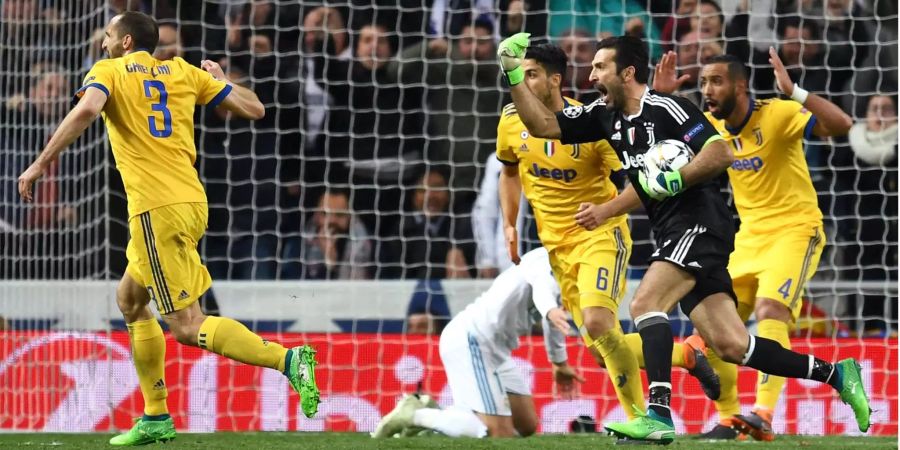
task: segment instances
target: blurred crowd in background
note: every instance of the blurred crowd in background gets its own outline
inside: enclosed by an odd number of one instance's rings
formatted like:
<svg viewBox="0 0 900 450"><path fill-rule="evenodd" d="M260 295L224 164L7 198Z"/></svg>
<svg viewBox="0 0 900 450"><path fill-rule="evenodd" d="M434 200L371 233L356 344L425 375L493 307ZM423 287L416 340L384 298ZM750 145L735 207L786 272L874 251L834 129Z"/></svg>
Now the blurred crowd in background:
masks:
<svg viewBox="0 0 900 450"><path fill-rule="evenodd" d="M196 117L197 169L207 189L210 206L209 230L201 249L214 279L426 279L492 277L510 264L503 244L496 184L495 137L501 109L510 100L494 56L499 39L520 31L561 46L570 58L563 94L586 103L598 96L588 77L597 39L627 33L647 39L654 62L667 50L677 51L679 72L691 76L681 93L702 107L697 78L704 60L723 53L738 55L750 68L752 94L758 99L777 95L766 51L774 45L796 83L837 103L857 121L848 137L806 143L807 158L825 217L829 243L818 273L822 280L897 280L897 2L881 0L678 0L345 0L341 1L3 0L0 15L0 270L0 278L116 278L124 271L127 220L122 187L99 123L55 164L37 188L37 204L26 206L17 197L15 179L41 149L70 106L71 96L90 66L104 56L101 45L105 23L118 12L135 9L155 16L160 25L159 59L182 57L197 66L203 58L220 62L230 79L254 89L267 107L265 118L255 122L229 117L224 111L199 108ZM877 318L870 326L884 328L884 317L896 316L896 298L876 294L849 298L851 314ZM651 250L646 216L632 216L633 268L639 272ZM540 244L526 203L520 223L523 251Z"/></svg>

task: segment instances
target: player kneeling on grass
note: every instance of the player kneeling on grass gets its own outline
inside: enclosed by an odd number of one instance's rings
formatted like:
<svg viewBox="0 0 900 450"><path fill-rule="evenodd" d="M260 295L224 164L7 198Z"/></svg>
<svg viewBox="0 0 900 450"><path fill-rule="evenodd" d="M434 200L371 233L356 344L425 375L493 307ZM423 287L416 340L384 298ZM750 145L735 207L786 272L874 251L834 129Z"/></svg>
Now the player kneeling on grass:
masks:
<svg viewBox="0 0 900 450"><path fill-rule="evenodd" d="M537 432L538 418L529 385L511 358L511 353L519 345L519 336L529 335L536 320L542 320L548 358L553 366L553 376L562 397L573 398L576 381L585 381L567 362L565 335L569 329L567 315L558 305L559 287L551 271L548 254L543 247L524 254L519 265L507 269L496 278L491 287L449 323L441 334L439 349L453 398L453 407L442 410L425 398L413 395L405 396L390 413L384 417L372 434L375 438L412 434L422 429L434 430L451 437L497 437L528 436Z"/></svg>

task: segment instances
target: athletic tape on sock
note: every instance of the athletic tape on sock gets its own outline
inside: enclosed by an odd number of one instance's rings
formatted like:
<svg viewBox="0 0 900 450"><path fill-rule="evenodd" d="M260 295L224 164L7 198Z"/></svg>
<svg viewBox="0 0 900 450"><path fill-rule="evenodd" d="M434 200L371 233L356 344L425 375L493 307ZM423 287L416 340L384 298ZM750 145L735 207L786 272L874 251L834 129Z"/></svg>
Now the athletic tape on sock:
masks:
<svg viewBox="0 0 900 450"><path fill-rule="evenodd" d="M756 340L753 335L749 335L749 344L747 352L744 356L741 365L747 365L747 364L751 358L756 346Z"/></svg>
<svg viewBox="0 0 900 450"><path fill-rule="evenodd" d="M634 323L639 330L645 327L660 323L668 323L668 314L661 312L650 312L643 314L634 319Z"/></svg>

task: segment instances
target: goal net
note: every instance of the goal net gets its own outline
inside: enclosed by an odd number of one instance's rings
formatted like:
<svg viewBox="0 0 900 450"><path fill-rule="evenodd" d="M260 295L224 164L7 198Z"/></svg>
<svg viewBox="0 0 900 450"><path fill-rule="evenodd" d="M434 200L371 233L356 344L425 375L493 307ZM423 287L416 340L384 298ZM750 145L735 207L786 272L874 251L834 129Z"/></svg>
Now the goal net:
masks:
<svg viewBox="0 0 900 450"><path fill-rule="evenodd" d="M266 117L253 123L199 106L196 115L197 170L206 188L210 206L209 227L199 249L216 283L201 301L206 311L236 318L265 337L291 346L309 342L319 350L319 379L324 402L316 419L305 419L281 374L240 365L169 340L166 366L170 408L180 430L371 430L401 394L421 390L448 406L451 401L434 333L490 285L490 279L508 266L497 197L496 127L504 105L511 101L494 58L498 40L521 30L564 47L571 64L562 86L565 96L586 102L598 96L588 78L597 37L626 33L646 38L654 63L667 50L677 50L679 72L691 76L680 93L700 104L697 76L701 63L715 54L732 53L748 63L752 93L757 99L777 95L766 51L775 46L796 83L839 104L855 121L849 137L806 141L806 157L824 216L827 243L792 339L793 348L830 360L854 356L862 362L875 412L873 434L897 434L897 5L889 0L835 2L575 0L362 1L6 0L0 11L0 312L0 430L104 431L127 428L143 408L124 324L115 302L115 287L124 272L128 225L124 189L99 120L49 168L36 187L33 205L20 201L16 180L50 139L89 67L102 58L103 27L126 8L150 13L160 21L159 59L180 56L196 66L205 58L220 63L230 79L254 90L266 106ZM569 359L588 377L575 400L556 399L541 338L527 337L514 355L533 391L543 432L566 432L580 415L600 423L625 417L606 374L573 335ZM854 420L828 388L789 379L776 412L776 433L855 434ZM696 382L675 368L673 405L679 432L707 431L718 419ZM629 218L635 246L629 268L628 299L639 282L652 248L646 216L639 212ZM522 252L540 245L530 207L523 201L519 227ZM755 400L756 372L741 369L739 383L742 409L747 412ZM673 313L672 323L679 338L693 330L685 317ZM631 328L626 301L619 318Z"/></svg>

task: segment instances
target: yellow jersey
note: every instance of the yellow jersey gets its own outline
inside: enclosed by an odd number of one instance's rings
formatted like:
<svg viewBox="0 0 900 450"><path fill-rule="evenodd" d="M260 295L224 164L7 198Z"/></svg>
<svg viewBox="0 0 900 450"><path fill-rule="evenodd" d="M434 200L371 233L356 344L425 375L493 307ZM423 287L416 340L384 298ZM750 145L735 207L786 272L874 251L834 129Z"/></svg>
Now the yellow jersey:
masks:
<svg viewBox="0 0 900 450"><path fill-rule="evenodd" d="M196 104L218 105L230 92L231 86L178 57L171 60L157 60L146 51L137 51L118 58L98 61L84 78L83 85L75 94L76 103L88 88L95 88L104 92L108 98L102 112L117 168L121 174L128 201L128 215L132 217L152 209L171 204L208 201L195 168L196 154L193 117Z"/></svg>
<svg viewBox="0 0 900 450"><path fill-rule="evenodd" d="M798 102L791 100L769 99L765 100L751 100L750 109L743 125L735 130L726 125L725 121L716 119L707 111L706 116L723 137L734 149L735 159L728 171L736 205L741 221L741 228L753 233L764 233L795 226L821 224L823 216L818 206L817 196L810 177L803 147L803 139L810 136L817 119Z"/></svg>
<svg viewBox="0 0 900 450"><path fill-rule="evenodd" d="M585 144L564 145L557 140L549 140L531 136L518 115L514 104L508 104L503 109L499 124L496 145L496 157L506 165L517 165L525 197L533 208L541 242L549 251L560 245L580 242L625 222L625 216L611 220L595 230L589 231L578 225L574 219L580 203L585 202L600 204L615 198L619 193L609 177L611 171L621 169L621 164L616 154L606 140ZM566 98L566 106L581 104L574 100Z"/></svg>

